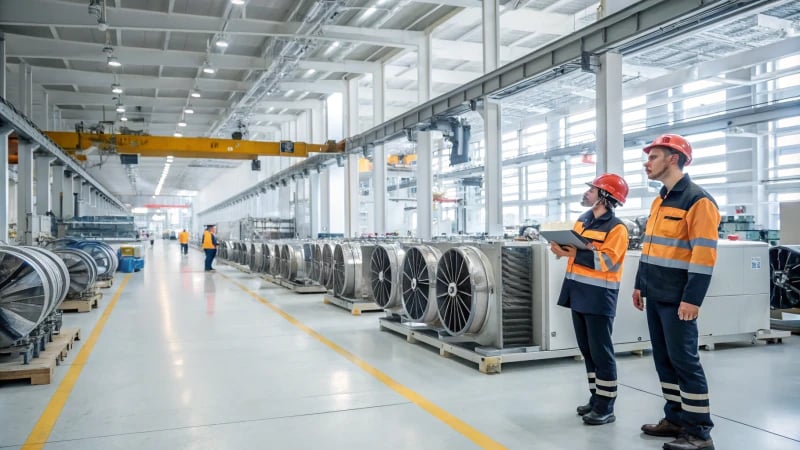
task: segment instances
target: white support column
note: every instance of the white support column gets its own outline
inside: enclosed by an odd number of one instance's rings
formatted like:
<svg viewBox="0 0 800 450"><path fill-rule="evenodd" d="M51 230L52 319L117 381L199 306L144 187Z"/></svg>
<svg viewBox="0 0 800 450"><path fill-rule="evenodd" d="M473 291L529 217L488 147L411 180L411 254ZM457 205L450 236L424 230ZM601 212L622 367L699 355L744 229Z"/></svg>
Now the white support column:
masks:
<svg viewBox="0 0 800 450"><path fill-rule="evenodd" d="M44 127L44 130L51 130L51 127L49 111L49 95L47 91L43 89L42 98L43 103L42 108L42 118L43 116L42 123L39 125Z"/></svg>
<svg viewBox="0 0 800 450"><path fill-rule="evenodd" d="M504 231L503 227L502 206L502 163L501 130L501 105L485 97L483 104L483 109L482 113L485 127L484 135L486 143L484 177L483 183L484 187L484 200L486 223L485 231L491 236L502 236Z"/></svg>
<svg viewBox="0 0 800 450"><path fill-rule="evenodd" d="M62 187L62 212L61 217L63 220L70 219L74 216L75 204L75 199L74 195L75 191L74 173L69 170L65 170Z"/></svg>
<svg viewBox="0 0 800 450"><path fill-rule="evenodd" d="M6 42L4 36L2 32L0 32L0 97L7 98L6 91ZM6 241L7 237L7 232L5 236L0 236L0 240Z"/></svg>
<svg viewBox="0 0 800 450"><path fill-rule="evenodd" d="M373 176L374 226L375 233L383 234L387 232L386 226L387 220L387 195L386 178L387 174L385 149L383 145L376 145L373 150ZM384 65L380 64L379 69L373 72L373 126L377 126L384 121L384 101L385 85L384 81L385 69Z"/></svg>
<svg viewBox="0 0 800 450"><path fill-rule="evenodd" d="M482 0L482 7L483 56L483 65L484 73L488 73L496 69L500 66L499 37L499 17L498 0Z"/></svg>
<svg viewBox="0 0 800 450"><path fill-rule="evenodd" d="M312 177L318 176L319 212L318 228L319 232L327 233L331 232L331 197L339 199L339 206L338 210L340 215L344 215L344 211L341 208L341 201L345 196L345 192L332 192L331 179L331 167L318 174L312 172ZM344 184L340 185L344 188ZM314 192L312 189L312 196Z"/></svg>
<svg viewBox="0 0 800 450"><path fill-rule="evenodd" d="M0 241L8 242L9 216L9 195L8 168L9 170L8 157L9 151L8 138L13 129L7 126L0 126L0 177L3 179L0 179ZM4 64L0 64L0 68L4 73L5 69ZM1 41L0 46L4 45Z"/></svg>
<svg viewBox="0 0 800 450"><path fill-rule="evenodd" d="M320 206L322 198L320 187L320 175L314 171L309 175L309 202L310 224L310 234L312 239L316 239L320 231L320 214L321 210Z"/></svg>
<svg viewBox="0 0 800 450"><path fill-rule="evenodd" d="M313 108L310 110L311 122L311 132L309 135L311 143L322 144L326 140L324 106L326 102L320 101L318 107Z"/></svg>
<svg viewBox="0 0 800 450"><path fill-rule="evenodd" d="M622 59L619 53L608 52L600 55L600 68L597 74L596 117L596 134L597 138L596 155L596 171L597 175L608 172L617 174L621 176L624 172L624 161L623 152L624 148L622 116Z"/></svg>
<svg viewBox="0 0 800 450"><path fill-rule="evenodd" d="M18 175L17 194L18 198L17 231L17 242L23 245L32 245L31 227L27 220L34 210L33 197L33 191L34 187L33 182L34 169L33 164L33 152L40 146L37 144L19 140L18 149Z"/></svg>
<svg viewBox="0 0 800 450"><path fill-rule="evenodd" d="M416 176L417 182L417 219L416 238L427 239L432 238L432 213L433 209L432 190L433 179L432 168L432 151L433 137L431 131L419 132L417 136L417 172Z"/></svg>
<svg viewBox="0 0 800 450"><path fill-rule="evenodd" d="M27 62L24 66L24 76L22 73L21 75L24 79L24 92L23 90L24 98L24 114L33 121L33 85L32 68Z"/></svg>
<svg viewBox="0 0 800 450"><path fill-rule="evenodd" d="M358 162L360 155L345 155L345 209L346 213L345 220L345 237L353 237L357 235L359 231L359 181ZM358 105L359 101L358 96L358 79L349 79L346 84L343 107L346 118L345 123L345 136L353 136L359 132Z"/></svg>
<svg viewBox="0 0 800 450"><path fill-rule="evenodd" d="M418 86L417 84L418 96L418 103L422 104L430 100L431 94L432 55L431 46L431 34L426 32L418 46L417 58Z"/></svg>
<svg viewBox="0 0 800 450"><path fill-rule="evenodd" d="M48 211L52 211L51 207L50 170L50 162L55 158L48 153L35 155L36 190L36 215L46 215Z"/></svg>

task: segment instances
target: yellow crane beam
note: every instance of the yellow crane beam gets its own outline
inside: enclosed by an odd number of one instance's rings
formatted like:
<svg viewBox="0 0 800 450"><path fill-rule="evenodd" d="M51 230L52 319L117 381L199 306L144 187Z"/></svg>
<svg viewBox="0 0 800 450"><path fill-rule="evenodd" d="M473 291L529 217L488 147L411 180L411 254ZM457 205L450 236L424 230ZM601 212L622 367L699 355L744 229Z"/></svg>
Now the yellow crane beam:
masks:
<svg viewBox="0 0 800 450"><path fill-rule="evenodd" d="M178 137L87 133L48 131L44 132L60 147L76 156L74 152L97 148L103 151L110 151L122 154L138 154L143 157L160 157L225 159L252 160L262 156L306 157L311 153L320 153L343 152L344 142L329 141L324 144L312 144L290 141L270 142L194 137Z"/></svg>

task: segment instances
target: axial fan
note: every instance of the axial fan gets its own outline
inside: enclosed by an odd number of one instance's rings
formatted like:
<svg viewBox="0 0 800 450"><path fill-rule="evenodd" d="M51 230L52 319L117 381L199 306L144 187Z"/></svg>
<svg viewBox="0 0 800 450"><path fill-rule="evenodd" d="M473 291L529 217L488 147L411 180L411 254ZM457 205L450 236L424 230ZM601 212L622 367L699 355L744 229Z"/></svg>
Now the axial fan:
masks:
<svg viewBox="0 0 800 450"><path fill-rule="evenodd" d="M322 267L323 263L322 258L322 249L325 244L319 243L314 243L311 248L311 259L312 261L311 266L311 270L309 276L313 281L321 285L325 283L322 279Z"/></svg>
<svg viewBox="0 0 800 450"><path fill-rule="evenodd" d="M373 250L370 259L369 281L373 300L377 305L388 310L395 309L399 309L402 299L400 295L400 280L401 272L400 270L405 252L399 244L378 244Z"/></svg>
<svg viewBox="0 0 800 450"><path fill-rule="evenodd" d="M277 242L274 242L271 247L270 274L274 276L279 276L281 272L281 244Z"/></svg>
<svg viewBox="0 0 800 450"><path fill-rule="evenodd" d="M480 331L484 325L489 307L490 296L493 292L493 278L492 269L482 252L471 246L453 248L444 252L438 262L436 280L436 294L439 319L447 332L453 336L476 333Z"/></svg>
<svg viewBox="0 0 800 450"><path fill-rule="evenodd" d="M323 244L322 253L322 271L321 276L322 278L320 284L330 290L334 289L333 264L333 255L336 244L331 242Z"/></svg>
<svg viewBox="0 0 800 450"><path fill-rule="evenodd" d="M336 245L333 254L333 286L334 292L337 296L346 298L357 299L361 297L362 291L361 281L362 271L361 249L358 243L341 243Z"/></svg>
<svg viewBox="0 0 800 450"><path fill-rule="evenodd" d="M306 277L304 270L304 254L302 244L296 243L288 243L281 246L280 261L280 274L283 279L290 281L304 280Z"/></svg>
<svg viewBox="0 0 800 450"><path fill-rule="evenodd" d="M800 307L800 245L793 245L791 246L783 246L773 247L769 249L771 279L770 302L771 306L776 309L784 309Z"/></svg>
<svg viewBox="0 0 800 450"><path fill-rule="evenodd" d="M87 253L78 249L59 249L54 252L64 261L69 273L69 294L78 294L84 292L93 286L97 277L97 268L93 258Z"/></svg>
<svg viewBox="0 0 800 450"><path fill-rule="evenodd" d="M426 245L417 245L408 249L403 262L402 275L402 296L404 316L411 321L424 323L428 325L438 325L436 294L436 284L432 282L436 276L437 262L441 256L441 252L436 248Z"/></svg>

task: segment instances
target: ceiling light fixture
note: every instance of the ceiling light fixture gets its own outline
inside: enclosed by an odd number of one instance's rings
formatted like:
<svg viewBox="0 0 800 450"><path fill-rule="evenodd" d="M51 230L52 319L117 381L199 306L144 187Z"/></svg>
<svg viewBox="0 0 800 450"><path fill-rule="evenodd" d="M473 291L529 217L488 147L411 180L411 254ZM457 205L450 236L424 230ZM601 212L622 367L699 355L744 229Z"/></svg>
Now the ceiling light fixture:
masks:
<svg viewBox="0 0 800 450"><path fill-rule="evenodd" d="M123 92L123 90L121 86L117 83L113 83L111 86L111 92L115 94L122 94Z"/></svg>
<svg viewBox="0 0 800 450"><path fill-rule="evenodd" d="M188 107L184 109L184 113L187 114L194 114L194 110Z"/></svg>
<svg viewBox="0 0 800 450"><path fill-rule="evenodd" d="M187 125L188 124L184 121L181 121L177 123L177 126L182 127L186 127Z"/></svg>
<svg viewBox="0 0 800 450"><path fill-rule="evenodd" d="M124 113L126 111L124 105L120 104L119 103L116 107L116 112L120 113Z"/></svg>
<svg viewBox="0 0 800 450"><path fill-rule="evenodd" d="M176 132L172 135L175 137L182 137L183 135L183 134L179 132Z"/></svg>
<svg viewBox="0 0 800 450"><path fill-rule="evenodd" d="M119 62L118 58L112 54L113 55L108 56L107 58L107 62L108 66L115 67L120 67L122 66L121 62Z"/></svg>
<svg viewBox="0 0 800 450"><path fill-rule="evenodd" d="M215 42L215 46L219 48L227 48L229 45L228 41L223 37L221 35Z"/></svg>
<svg viewBox="0 0 800 450"><path fill-rule="evenodd" d="M200 98L201 96L200 92L198 90L194 89L190 92L191 97L196 98Z"/></svg>
<svg viewBox="0 0 800 450"><path fill-rule="evenodd" d="M290 89L286 92L285 96L290 96L295 92L294 89Z"/></svg>
<svg viewBox="0 0 800 450"><path fill-rule="evenodd" d="M123 115L120 119L122 122L127 122L128 120L128 118L127 117Z"/></svg>
<svg viewBox="0 0 800 450"><path fill-rule="evenodd" d="M231 0L231 3L234 5L243 5L245 2L245 0Z"/></svg>
<svg viewBox="0 0 800 450"><path fill-rule="evenodd" d="M203 72L207 74L215 74L216 72L215 68L209 65L205 65L207 66L203 67Z"/></svg>

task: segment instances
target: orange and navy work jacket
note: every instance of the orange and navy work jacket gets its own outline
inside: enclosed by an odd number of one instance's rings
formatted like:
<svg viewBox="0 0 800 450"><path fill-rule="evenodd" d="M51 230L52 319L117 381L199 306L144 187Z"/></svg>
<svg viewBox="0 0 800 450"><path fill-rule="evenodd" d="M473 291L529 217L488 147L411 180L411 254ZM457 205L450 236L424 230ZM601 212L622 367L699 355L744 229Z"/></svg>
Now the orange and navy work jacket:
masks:
<svg viewBox="0 0 800 450"><path fill-rule="evenodd" d="M614 317L616 313L617 300L622 274L622 266L628 246L628 230L622 221L614 216L613 209L596 219L591 210L582 215L572 229L592 243L596 250L578 249L575 257L569 259L565 276L558 304L580 313Z"/></svg>
<svg viewBox="0 0 800 450"><path fill-rule="evenodd" d="M214 234L207 230L203 232L202 247L205 251L206 250L216 249L217 244L217 240Z"/></svg>
<svg viewBox="0 0 800 450"><path fill-rule="evenodd" d="M178 239L180 244L188 244L189 242L189 233L185 231L181 231L179 234Z"/></svg>
<svg viewBox="0 0 800 450"><path fill-rule="evenodd" d="M641 259L637 274L635 288L640 290L643 297L668 303L679 303L683 301L700 307L708 289L717 256L718 229L720 221L720 214L715 200L703 189L691 181L686 174L669 192L663 186L658 197L653 201L645 232Z"/></svg>

